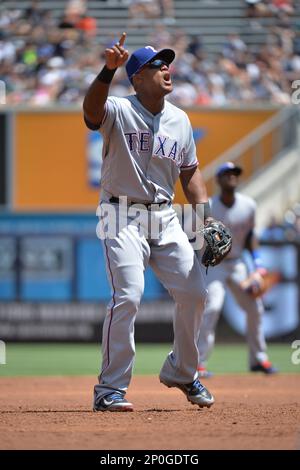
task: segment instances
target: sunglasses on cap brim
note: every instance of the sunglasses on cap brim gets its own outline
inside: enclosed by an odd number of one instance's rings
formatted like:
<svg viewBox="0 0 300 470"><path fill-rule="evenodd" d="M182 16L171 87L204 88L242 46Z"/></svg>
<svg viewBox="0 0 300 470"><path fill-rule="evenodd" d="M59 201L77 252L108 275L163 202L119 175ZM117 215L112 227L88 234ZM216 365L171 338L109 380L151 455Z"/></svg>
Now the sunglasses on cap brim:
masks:
<svg viewBox="0 0 300 470"><path fill-rule="evenodd" d="M145 68L156 69L160 69L161 67L161 66L165 65L168 67L169 67L169 63L161 59L155 59L143 65L136 73L137 74L143 70ZM133 77L130 78L131 82Z"/></svg>
<svg viewBox="0 0 300 470"><path fill-rule="evenodd" d="M150 68L153 69L159 68L163 65L167 65L165 66L169 67L169 64L165 61L161 59L155 59L145 64L145 65Z"/></svg>

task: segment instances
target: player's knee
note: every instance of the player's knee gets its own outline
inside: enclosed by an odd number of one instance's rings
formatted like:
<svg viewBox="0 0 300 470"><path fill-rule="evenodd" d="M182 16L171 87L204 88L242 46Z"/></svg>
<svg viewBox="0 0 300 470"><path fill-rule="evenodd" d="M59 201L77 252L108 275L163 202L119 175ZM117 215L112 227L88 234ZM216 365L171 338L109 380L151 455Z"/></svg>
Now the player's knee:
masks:
<svg viewBox="0 0 300 470"><path fill-rule="evenodd" d="M183 292L178 292L174 295L175 301L176 301L183 304L187 304L200 305L204 307L206 301L207 295L207 290L198 286L197 286L193 288L192 287L187 290Z"/></svg>
<svg viewBox="0 0 300 470"><path fill-rule="evenodd" d="M131 296L126 299L126 310L129 312L136 313L139 307L140 303L140 297L136 296Z"/></svg>
<svg viewBox="0 0 300 470"><path fill-rule="evenodd" d="M138 310L143 292L143 288L138 286L136 286L136 287L124 293L122 297L122 302L124 306L128 312L136 313L137 309Z"/></svg>

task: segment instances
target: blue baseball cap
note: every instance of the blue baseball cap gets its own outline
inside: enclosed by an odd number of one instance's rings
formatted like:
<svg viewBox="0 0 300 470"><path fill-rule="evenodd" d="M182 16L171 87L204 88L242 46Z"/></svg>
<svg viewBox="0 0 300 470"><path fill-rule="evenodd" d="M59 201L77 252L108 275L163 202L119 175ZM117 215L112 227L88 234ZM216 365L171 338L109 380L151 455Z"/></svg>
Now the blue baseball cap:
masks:
<svg viewBox="0 0 300 470"><path fill-rule="evenodd" d="M225 162L217 168L216 175L218 177L225 173L229 171L232 171L238 176L242 173L243 169L232 162Z"/></svg>
<svg viewBox="0 0 300 470"><path fill-rule="evenodd" d="M126 65L126 69L129 80L132 81L132 77L147 63L155 59L160 59L164 60L168 65L174 60L175 56L175 52L171 49L163 49L159 51L155 50L152 46L147 46L139 49L133 52L128 61Z"/></svg>

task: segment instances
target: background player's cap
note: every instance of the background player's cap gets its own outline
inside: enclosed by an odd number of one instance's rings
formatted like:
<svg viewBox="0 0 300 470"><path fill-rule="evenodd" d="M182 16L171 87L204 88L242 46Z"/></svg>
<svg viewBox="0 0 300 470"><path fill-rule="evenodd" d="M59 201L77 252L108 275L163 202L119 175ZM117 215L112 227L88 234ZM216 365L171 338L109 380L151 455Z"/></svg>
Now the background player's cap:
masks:
<svg viewBox="0 0 300 470"><path fill-rule="evenodd" d="M242 172L242 168L238 166L232 162L225 162L217 168L216 175L218 177L225 173L229 171L233 171L238 177Z"/></svg>
<svg viewBox="0 0 300 470"><path fill-rule="evenodd" d="M165 61L169 64L174 60L175 56L175 52L171 49L163 49L159 51L155 50L152 46L147 46L136 50L133 52L128 61L126 65L126 69L129 80L132 81L132 77L147 63L155 58L156 59L161 59Z"/></svg>

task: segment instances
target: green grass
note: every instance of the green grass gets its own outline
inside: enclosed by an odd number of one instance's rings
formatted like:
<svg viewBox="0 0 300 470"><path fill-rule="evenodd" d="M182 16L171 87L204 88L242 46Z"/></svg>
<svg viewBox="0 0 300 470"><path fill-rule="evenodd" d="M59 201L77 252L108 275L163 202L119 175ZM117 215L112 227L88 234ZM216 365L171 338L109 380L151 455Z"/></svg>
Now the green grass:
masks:
<svg viewBox="0 0 300 470"><path fill-rule="evenodd" d="M22 344L6 343L6 365L0 365L0 377L11 376L92 375L98 375L100 360L100 346L93 344ZM247 373L247 348L245 344L225 345L216 345L209 363L209 369L216 373ZM160 344L138 344L134 373L136 375L158 374L165 357L170 349L170 345ZM268 350L272 362L278 366L281 372L290 373L300 373L300 366L292 365L291 358L292 349L289 344L271 344Z"/></svg>

